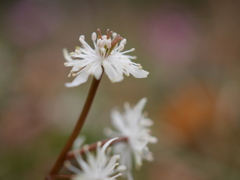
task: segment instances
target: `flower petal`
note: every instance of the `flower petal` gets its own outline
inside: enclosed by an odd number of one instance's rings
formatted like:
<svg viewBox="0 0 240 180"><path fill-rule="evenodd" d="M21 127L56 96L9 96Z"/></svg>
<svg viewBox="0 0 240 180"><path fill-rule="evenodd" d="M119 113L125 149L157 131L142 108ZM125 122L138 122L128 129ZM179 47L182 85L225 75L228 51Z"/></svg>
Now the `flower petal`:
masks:
<svg viewBox="0 0 240 180"><path fill-rule="evenodd" d="M136 112L142 112L145 105L147 101L147 98L143 98L135 105L134 110Z"/></svg>
<svg viewBox="0 0 240 180"><path fill-rule="evenodd" d="M103 61L103 65L105 72L109 78L112 82L118 82L123 80L123 75L116 70L108 61Z"/></svg>
<svg viewBox="0 0 240 180"><path fill-rule="evenodd" d="M69 53L65 47L63 50L63 54L66 61L70 62L73 61L73 60L69 54Z"/></svg>
<svg viewBox="0 0 240 180"><path fill-rule="evenodd" d="M97 80L99 80L103 72L102 66L100 65L99 65L95 68L94 75Z"/></svg>
<svg viewBox="0 0 240 180"><path fill-rule="evenodd" d="M123 132L124 132L124 131L126 127L124 123L123 118L119 111L115 110L112 110L111 114L112 122L115 128L120 131Z"/></svg>
<svg viewBox="0 0 240 180"><path fill-rule="evenodd" d="M148 75L150 73L142 69L140 69L136 67L135 66L134 70L128 71L136 78L146 78Z"/></svg>
<svg viewBox="0 0 240 180"><path fill-rule="evenodd" d="M86 69L83 69L77 77L70 83L65 83L65 86L68 87L75 87L86 82L89 76L89 73L87 73Z"/></svg>

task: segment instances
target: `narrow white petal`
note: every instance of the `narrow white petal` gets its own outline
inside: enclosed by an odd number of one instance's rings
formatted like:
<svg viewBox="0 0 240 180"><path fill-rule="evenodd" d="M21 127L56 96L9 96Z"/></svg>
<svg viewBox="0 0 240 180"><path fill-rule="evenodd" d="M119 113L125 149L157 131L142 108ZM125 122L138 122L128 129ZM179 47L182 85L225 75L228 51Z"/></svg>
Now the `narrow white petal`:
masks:
<svg viewBox="0 0 240 180"><path fill-rule="evenodd" d="M146 78L148 75L150 73L142 69L140 69L136 67L135 66L134 71L130 71L131 74L136 78Z"/></svg>
<svg viewBox="0 0 240 180"><path fill-rule="evenodd" d="M102 74L103 70L102 71L102 66L100 65L98 65L95 70L94 73L95 78L98 80L99 80Z"/></svg>
<svg viewBox="0 0 240 180"><path fill-rule="evenodd" d="M137 152L135 152L134 155L135 162L136 164L136 168L139 169L142 165L142 159L141 155Z"/></svg>
<svg viewBox="0 0 240 180"><path fill-rule="evenodd" d="M158 139L156 137L152 136L149 138L149 142L152 143L157 143L158 141Z"/></svg>
<svg viewBox="0 0 240 180"><path fill-rule="evenodd" d="M114 180L118 177L122 175L122 173L118 173L118 174L108 179L110 180Z"/></svg>
<svg viewBox="0 0 240 180"><path fill-rule="evenodd" d="M128 168L124 165L121 165L117 167L117 170L120 171L124 171Z"/></svg>
<svg viewBox="0 0 240 180"><path fill-rule="evenodd" d="M65 47L63 50L63 54L66 61L70 62L73 61L73 60L69 54L69 53Z"/></svg>
<svg viewBox="0 0 240 180"><path fill-rule="evenodd" d="M123 80L123 75L121 73L117 72L117 70L107 61L103 61L103 65L105 72L109 78L112 82L118 82L122 80Z"/></svg>
<svg viewBox="0 0 240 180"><path fill-rule="evenodd" d="M91 172L91 169L87 163L87 162L84 161L81 156L80 153L76 153L74 154L79 165L83 171L87 172Z"/></svg>
<svg viewBox="0 0 240 180"><path fill-rule="evenodd" d="M147 98L143 98L135 105L134 110L136 112L140 112L141 113L147 101Z"/></svg>
<svg viewBox="0 0 240 180"><path fill-rule="evenodd" d="M86 151L87 159L87 160L89 164L92 169L95 169L96 163L97 163L93 155L88 151Z"/></svg>
<svg viewBox="0 0 240 180"><path fill-rule="evenodd" d="M85 137L84 136L80 136L74 141L73 148L74 149L80 149L80 148L85 140Z"/></svg>
<svg viewBox="0 0 240 180"><path fill-rule="evenodd" d="M63 64L67 67L75 66L77 64L83 62L80 60L72 60L74 61L66 62Z"/></svg>
<svg viewBox="0 0 240 180"><path fill-rule="evenodd" d="M113 156L112 156L107 165L105 168L106 173L109 174L112 170L113 172L114 168L119 164L116 163L119 158L119 155L115 155Z"/></svg>
<svg viewBox="0 0 240 180"><path fill-rule="evenodd" d="M115 138L113 138L107 141L103 146L101 150L102 153L106 153L105 152L107 148L114 140L119 139L117 137Z"/></svg>
<svg viewBox="0 0 240 180"><path fill-rule="evenodd" d="M133 177L132 173L133 172L129 171L128 170L127 175L128 180L134 180Z"/></svg>
<svg viewBox="0 0 240 180"><path fill-rule="evenodd" d="M123 118L119 111L115 110L112 110L111 115L112 122L114 127L118 130L123 133L126 128L126 125L124 123Z"/></svg>
<svg viewBox="0 0 240 180"><path fill-rule="evenodd" d="M68 87L75 87L86 82L89 76L89 72L88 74L85 68L84 70L82 70L78 76L70 83L65 83L65 86Z"/></svg>
<svg viewBox="0 0 240 180"><path fill-rule="evenodd" d="M146 118L144 119L139 123L143 126L149 127L153 125L153 121L150 119Z"/></svg>
<svg viewBox="0 0 240 180"><path fill-rule="evenodd" d="M104 130L104 134L109 137L112 138L122 136L122 134L116 131L113 131L113 130L109 128L105 128Z"/></svg>
<svg viewBox="0 0 240 180"><path fill-rule="evenodd" d="M66 161L64 164L66 168L67 168L71 171L77 174L79 173L83 173L82 172L81 170L77 168L72 165L71 164L69 161Z"/></svg>

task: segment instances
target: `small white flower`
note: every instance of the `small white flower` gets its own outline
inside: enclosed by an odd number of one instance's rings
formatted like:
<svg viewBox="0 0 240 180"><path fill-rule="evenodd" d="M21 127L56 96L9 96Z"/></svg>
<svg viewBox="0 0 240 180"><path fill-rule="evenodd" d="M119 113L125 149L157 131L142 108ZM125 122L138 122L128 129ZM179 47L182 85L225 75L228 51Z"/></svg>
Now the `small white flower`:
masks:
<svg viewBox="0 0 240 180"><path fill-rule="evenodd" d="M66 87L74 87L86 82L90 74L95 76L96 79L100 79L104 69L104 71L112 82L118 82L124 79L123 74L128 76L131 74L137 78L146 78L149 73L147 71L143 70L141 65L133 62L131 60L137 58L134 56L126 55L126 53L131 52L135 50L134 48L127 51L123 51L124 47L126 43L126 39L124 39L115 33L109 30L108 29L106 35L102 35L98 28L98 34L94 32L92 35L92 40L94 45L94 49L90 47L86 41L84 35L80 36L79 40L83 47L77 47L75 51L70 53L70 55L66 49L62 50L66 61L64 65L68 67L72 67L72 71L71 69L69 76L77 77L70 83L66 83Z"/></svg>
<svg viewBox="0 0 240 180"><path fill-rule="evenodd" d="M76 158L77 162L80 167L80 169L79 169L74 166L68 161L65 162L65 165L68 169L76 174L72 179L75 180L115 180L117 177L123 175L119 172L126 169L125 166L117 166L120 165L116 162L119 160L119 155L116 155L110 156L110 151L106 151L111 142L117 139L118 138L115 138L108 141L101 147L101 143L100 142L97 144L96 155L94 155L90 153L87 146L84 147L85 152L86 156L86 160L83 160L82 155L81 157L80 153L75 153ZM81 139L77 139L77 141L74 146L81 146L83 142L83 140Z"/></svg>
<svg viewBox="0 0 240 180"><path fill-rule="evenodd" d="M117 131L114 131L110 129L106 129L105 134L110 137L127 137L128 139L127 143L118 143L113 146L114 153L121 154L120 164L127 166L127 176L129 180L133 179L131 174L132 166L132 157L135 161L136 167L140 167L142 164L142 158L150 161L154 159L153 158L152 153L148 150L147 143L157 143L157 138L150 135L150 131L149 127L153 124L151 120L145 117L142 113L144 107L146 102L146 98L144 98L139 101L135 107L131 108L127 102L124 107L125 108L125 112L121 114L118 110L113 110L111 114L113 127L114 126Z"/></svg>

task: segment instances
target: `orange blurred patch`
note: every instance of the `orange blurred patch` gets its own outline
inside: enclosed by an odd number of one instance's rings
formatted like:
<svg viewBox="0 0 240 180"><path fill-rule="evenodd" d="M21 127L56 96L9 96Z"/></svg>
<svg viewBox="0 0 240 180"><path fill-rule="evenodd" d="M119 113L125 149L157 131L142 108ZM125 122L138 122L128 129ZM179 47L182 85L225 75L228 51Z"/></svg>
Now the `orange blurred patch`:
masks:
<svg viewBox="0 0 240 180"><path fill-rule="evenodd" d="M204 85L198 85L200 84L194 85L190 84L190 85L180 90L173 96L171 98L165 106L163 111L162 118L171 126L169 133L173 134L176 138L182 142L189 143L193 144L197 137L204 133L208 130L212 123L214 118L215 112L216 97L216 93L210 86Z"/></svg>

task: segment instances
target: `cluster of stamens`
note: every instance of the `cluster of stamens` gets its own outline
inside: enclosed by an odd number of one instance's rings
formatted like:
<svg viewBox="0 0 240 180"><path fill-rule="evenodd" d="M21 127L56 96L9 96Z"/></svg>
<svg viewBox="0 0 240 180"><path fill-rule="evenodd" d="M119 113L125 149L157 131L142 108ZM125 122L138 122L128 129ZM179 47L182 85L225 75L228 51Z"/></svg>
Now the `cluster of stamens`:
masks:
<svg viewBox="0 0 240 180"><path fill-rule="evenodd" d="M124 39L118 34L114 32L109 30L109 29L107 30L106 35L102 35L100 29L99 30L98 28L97 33L92 33L92 40L94 43L95 45L95 41L102 57L107 57L112 51L116 45L120 42L120 44L117 48L116 50L121 51L123 50L126 43L126 39Z"/></svg>

